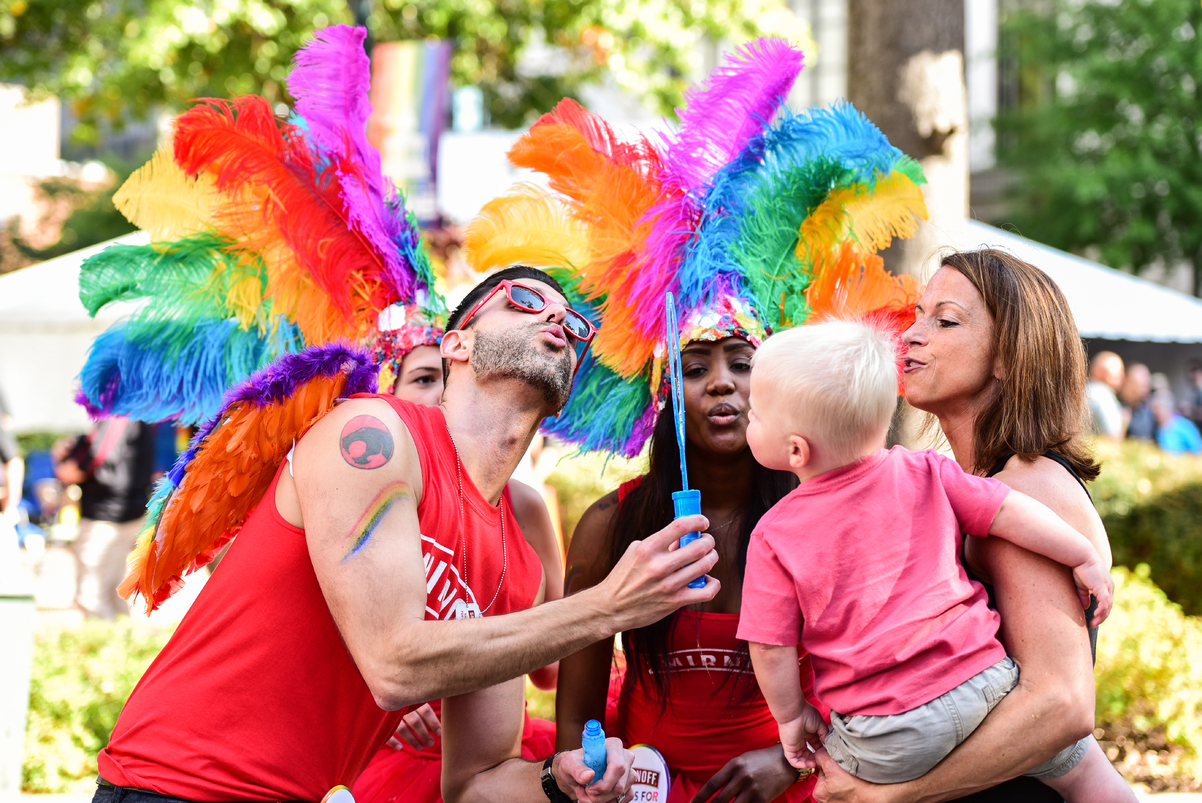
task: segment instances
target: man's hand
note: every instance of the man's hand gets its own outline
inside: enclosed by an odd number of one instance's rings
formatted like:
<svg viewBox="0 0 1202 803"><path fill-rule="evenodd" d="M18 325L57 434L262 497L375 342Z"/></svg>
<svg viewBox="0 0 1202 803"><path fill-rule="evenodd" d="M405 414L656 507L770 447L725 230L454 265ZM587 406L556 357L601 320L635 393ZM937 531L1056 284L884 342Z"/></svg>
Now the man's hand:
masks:
<svg viewBox="0 0 1202 803"><path fill-rule="evenodd" d="M634 782L633 765L634 753L624 748L620 739L611 737L606 739L607 766L604 776L593 784L594 771L584 764L582 749L557 754L552 766L552 772L561 790L574 800L592 803L602 803L606 801L629 801L633 795L631 788Z"/></svg>
<svg viewBox="0 0 1202 803"><path fill-rule="evenodd" d="M702 603L713 599L721 585L713 577L707 577L705 587L691 590L686 584L709 571L718 561L712 536L705 534L683 548L678 547L679 538L688 533L702 531L708 527L708 520L700 514L676 519L666 527L642 540L632 542L613 570L595 589L622 621L619 630L630 630L650 624L686 605Z"/></svg>
<svg viewBox="0 0 1202 803"><path fill-rule="evenodd" d="M794 719L784 722L778 722L778 728L785 756L791 765L800 770L817 768L814 751L821 746L829 729L816 708L808 703L803 703L801 714Z"/></svg>
<svg viewBox="0 0 1202 803"><path fill-rule="evenodd" d="M435 737L441 737L442 731L441 722L429 703L425 703L418 708L406 714L397 728L393 737L389 739L387 744L394 749L402 749L401 741L416 750L434 746Z"/></svg>
<svg viewBox="0 0 1202 803"><path fill-rule="evenodd" d="M798 772L786 761L780 744L768 748L747 752L730 760L710 779L705 783L693 798L691 803L766 803L777 799L791 786L798 781Z"/></svg>

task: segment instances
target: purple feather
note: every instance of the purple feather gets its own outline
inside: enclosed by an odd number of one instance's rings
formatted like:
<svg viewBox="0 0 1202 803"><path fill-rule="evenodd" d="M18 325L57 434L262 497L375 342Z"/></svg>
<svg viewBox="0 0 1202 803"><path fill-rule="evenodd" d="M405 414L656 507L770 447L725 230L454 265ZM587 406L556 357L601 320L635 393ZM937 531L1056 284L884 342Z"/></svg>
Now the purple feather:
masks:
<svg viewBox="0 0 1202 803"><path fill-rule="evenodd" d="M414 292L416 267L406 264L397 251L395 241L403 235L404 222L391 214L386 203L392 184L382 175L380 155L367 139L366 128L373 109L370 102L370 62L364 50L365 28L337 25L317 31L314 38L294 56L294 68L288 79L288 89L296 100L295 112L305 120L308 137L320 154L334 163L348 224L365 238L384 261L386 277L398 301L408 301Z"/></svg>
<svg viewBox="0 0 1202 803"><path fill-rule="evenodd" d="M285 354L252 375L240 385L227 393L220 411L200 428L191 443L195 448L223 421L227 409L236 402L245 401L258 408L286 402L300 386L319 376L331 377L341 372L346 372L344 396L376 392L378 367L364 350L340 342L325 345L309 347L298 353Z"/></svg>
<svg viewBox="0 0 1202 803"><path fill-rule="evenodd" d="M87 395L82 389L78 389L75 395L75 403L83 407L90 420L94 421L98 421L111 415L103 409L93 405Z"/></svg>
<svg viewBox="0 0 1202 803"><path fill-rule="evenodd" d="M638 251L636 264L629 274L631 280L619 291L621 297L614 299L623 306L635 309L635 325L644 336L657 339L663 336L665 292L678 290L678 266L691 239L695 237L700 221L700 204L692 195L678 191L664 194L643 216L638 224L649 223L650 227L643 247Z"/></svg>
<svg viewBox="0 0 1202 803"><path fill-rule="evenodd" d="M738 154L750 139L758 134L770 123L784 101L802 66L803 54L783 39L762 38L738 48L702 82L686 93L686 107L678 110L681 126L676 136L670 139L663 161L674 185L686 191L700 189L709 178Z"/></svg>
<svg viewBox="0 0 1202 803"><path fill-rule="evenodd" d="M383 181L380 171L380 156L367 140L366 127L372 108L369 100L370 80L370 62L364 48L365 28L337 25L318 30L313 39L294 55L294 67L287 81L288 90L296 100L295 110L307 123L309 136L325 153L345 153L348 137L353 147L351 156L369 172L370 187L383 197Z"/></svg>

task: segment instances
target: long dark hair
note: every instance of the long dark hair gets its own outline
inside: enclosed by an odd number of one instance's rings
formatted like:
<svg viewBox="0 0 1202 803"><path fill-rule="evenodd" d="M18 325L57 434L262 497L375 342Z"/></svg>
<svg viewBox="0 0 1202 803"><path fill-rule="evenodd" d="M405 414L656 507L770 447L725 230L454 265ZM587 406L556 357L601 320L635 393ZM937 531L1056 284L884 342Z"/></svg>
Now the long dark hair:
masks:
<svg viewBox="0 0 1202 803"><path fill-rule="evenodd" d="M649 468L640 485L625 496L613 521L609 537L611 567L617 563L631 542L663 528L673 520L672 492L680 490L679 452L674 426L673 408L670 401L658 417L650 439ZM670 667L669 643L678 617L674 613L650 625L622 633L622 642L629 670L637 679L649 678L663 711L668 704L667 680ZM796 476L789 472L767 469L753 461L750 493L739 507L740 529L736 560L740 576L745 569L747 552L751 534L759 520L773 505L799 485ZM744 668L749 661L746 643L740 643L739 665ZM745 693L750 695L755 686L748 682Z"/></svg>

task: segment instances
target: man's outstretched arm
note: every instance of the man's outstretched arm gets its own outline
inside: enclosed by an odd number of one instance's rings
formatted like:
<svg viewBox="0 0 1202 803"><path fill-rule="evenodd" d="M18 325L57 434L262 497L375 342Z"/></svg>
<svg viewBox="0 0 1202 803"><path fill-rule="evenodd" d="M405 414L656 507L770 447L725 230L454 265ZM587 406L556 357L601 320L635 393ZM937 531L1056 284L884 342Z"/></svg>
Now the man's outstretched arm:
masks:
<svg viewBox="0 0 1202 803"><path fill-rule="evenodd" d="M712 537L705 536L681 549L670 549L681 535L708 525L701 515L682 519L631 547L607 578L591 590L526 611L494 617L446 622L425 620L426 584L417 514L423 480L413 439L390 405L379 399L346 401L313 426L295 448L294 487L316 576L348 650L380 706L389 709L478 690L527 673L617 632L653 622L684 605L707 601L717 593L718 582L710 578L704 589L688 589L688 582L717 563Z"/></svg>

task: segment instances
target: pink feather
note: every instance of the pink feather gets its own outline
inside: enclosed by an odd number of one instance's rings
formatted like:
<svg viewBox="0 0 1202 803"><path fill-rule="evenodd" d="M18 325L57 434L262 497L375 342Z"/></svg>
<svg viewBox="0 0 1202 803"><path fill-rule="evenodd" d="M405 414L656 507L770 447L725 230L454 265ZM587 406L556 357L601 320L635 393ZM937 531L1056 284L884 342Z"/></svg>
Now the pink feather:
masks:
<svg viewBox="0 0 1202 803"><path fill-rule="evenodd" d="M670 177L665 181L687 191L696 191L716 172L738 154L747 143L770 123L784 101L802 67L803 55L783 39L763 38L739 47L702 82L686 93L684 109L677 109L681 124L678 133L669 140L664 162Z"/></svg>
<svg viewBox="0 0 1202 803"><path fill-rule="evenodd" d="M288 79L289 92L296 98L295 112L305 119L308 137L327 158L339 164L336 173L348 225L361 234L379 255L384 265L383 278L399 299L411 298L414 288L415 267L404 264L395 244L404 224L388 211L384 200L392 186L382 174L380 154L367 140L366 126L373 109L369 100L370 62L364 50L365 28L335 25L320 30L294 57L294 68Z"/></svg>

